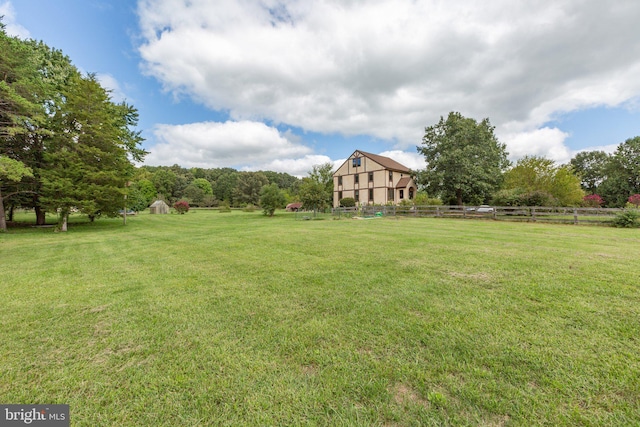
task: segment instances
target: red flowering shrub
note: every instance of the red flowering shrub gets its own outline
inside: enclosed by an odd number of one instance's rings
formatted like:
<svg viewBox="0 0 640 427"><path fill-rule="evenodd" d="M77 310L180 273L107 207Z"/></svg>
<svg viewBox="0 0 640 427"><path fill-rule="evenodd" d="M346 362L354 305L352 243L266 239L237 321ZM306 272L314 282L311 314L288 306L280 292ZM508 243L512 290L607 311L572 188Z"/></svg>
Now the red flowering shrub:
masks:
<svg viewBox="0 0 640 427"><path fill-rule="evenodd" d="M190 206L189 205L187 201L181 200L177 202L176 202L173 207L178 213L183 214L189 211Z"/></svg>
<svg viewBox="0 0 640 427"><path fill-rule="evenodd" d="M634 194L628 198L628 202L632 204L637 208L640 206L640 194Z"/></svg>
<svg viewBox="0 0 640 427"><path fill-rule="evenodd" d="M591 207L601 207L604 202L602 198L597 194L590 194L592 195L587 195L583 197L583 202L584 206Z"/></svg>

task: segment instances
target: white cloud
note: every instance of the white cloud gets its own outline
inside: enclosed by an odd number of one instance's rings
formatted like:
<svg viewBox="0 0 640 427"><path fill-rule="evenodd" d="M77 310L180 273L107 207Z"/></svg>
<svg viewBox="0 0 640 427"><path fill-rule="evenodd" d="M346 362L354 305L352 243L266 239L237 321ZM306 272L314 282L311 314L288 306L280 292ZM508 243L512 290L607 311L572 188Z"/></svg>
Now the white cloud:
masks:
<svg viewBox="0 0 640 427"><path fill-rule="evenodd" d="M426 168L426 164L424 156L416 152L414 153L397 150L391 151L386 151L379 154L392 159L413 170L418 170Z"/></svg>
<svg viewBox="0 0 640 427"><path fill-rule="evenodd" d="M4 16L2 22L6 25L5 30L8 35L26 39L30 37L30 34L28 30L20 25L16 21L16 13L11 2L7 1L0 3L0 16Z"/></svg>
<svg viewBox="0 0 640 427"><path fill-rule="evenodd" d="M511 160L516 160L527 155L545 157L560 163L566 163L572 158L573 153L563 144L568 135L557 128L551 128L545 127L540 129L536 129L529 132L519 132L502 136L501 140L506 141L507 149Z"/></svg>
<svg viewBox="0 0 640 427"><path fill-rule="evenodd" d="M603 105L618 106L640 95L640 28L636 22L640 12L640 1L603 2L599 0L543 0L532 2L459 0L455 2L396 0L343 1L251 0L240 2L233 0L140 0L138 10L144 43L139 47L146 72L160 80L165 88L178 96L188 96L212 109L226 111L238 122L263 120L295 126L311 132L369 135L389 142L394 149L410 152L419 144L424 129L452 110L477 119L489 117L514 157L532 153L560 160L571 154L564 142L567 135L557 129L545 127L545 123L559 114Z"/></svg>
<svg viewBox="0 0 640 427"><path fill-rule="evenodd" d="M158 125L154 132L158 143L150 149L150 153L145 160L146 165L167 165L178 164L184 167L201 167L205 168L222 167L235 167L244 170L269 170L286 172L299 175L305 175L312 165L328 161L328 157L313 155L310 149L289 138L290 132L282 132L261 122L245 121L228 121L224 123L214 122L204 122L181 125Z"/></svg>
<svg viewBox="0 0 640 427"><path fill-rule="evenodd" d="M326 163L334 163L328 156L311 154L298 158L277 158L277 159L262 163L256 163L249 166L242 167L241 170L250 171L262 170L267 171L284 172L300 178L307 176L314 165L318 165Z"/></svg>

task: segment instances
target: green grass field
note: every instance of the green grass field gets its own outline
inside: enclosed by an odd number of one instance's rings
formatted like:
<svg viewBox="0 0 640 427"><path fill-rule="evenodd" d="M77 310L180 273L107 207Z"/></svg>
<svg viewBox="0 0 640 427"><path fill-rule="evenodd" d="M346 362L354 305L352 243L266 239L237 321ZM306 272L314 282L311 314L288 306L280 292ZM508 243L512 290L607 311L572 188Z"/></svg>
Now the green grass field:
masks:
<svg viewBox="0 0 640 427"><path fill-rule="evenodd" d="M15 228L0 236L0 403L69 403L73 426L324 425L338 426L521 425L640 425L640 231L599 227L421 218L400 219L295 221L293 214L278 213L274 218L243 212L192 211L185 215L141 215L129 218L125 227L120 219L72 224L68 233L54 233L52 229Z"/></svg>

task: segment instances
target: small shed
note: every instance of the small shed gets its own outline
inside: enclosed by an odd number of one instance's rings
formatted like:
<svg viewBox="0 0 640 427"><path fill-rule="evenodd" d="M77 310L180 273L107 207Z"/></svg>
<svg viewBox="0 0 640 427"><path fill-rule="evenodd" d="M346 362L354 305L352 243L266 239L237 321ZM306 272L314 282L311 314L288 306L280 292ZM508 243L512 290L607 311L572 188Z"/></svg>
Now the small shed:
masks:
<svg viewBox="0 0 640 427"><path fill-rule="evenodd" d="M150 205L150 214L168 214L169 212L169 206L162 200L156 200L155 202Z"/></svg>
<svg viewBox="0 0 640 427"><path fill-rule="evenodd" d="M298 202L294 203L291 203L286 206L286 210L289 211L296 212L302 208L303 204Z"/></svg>

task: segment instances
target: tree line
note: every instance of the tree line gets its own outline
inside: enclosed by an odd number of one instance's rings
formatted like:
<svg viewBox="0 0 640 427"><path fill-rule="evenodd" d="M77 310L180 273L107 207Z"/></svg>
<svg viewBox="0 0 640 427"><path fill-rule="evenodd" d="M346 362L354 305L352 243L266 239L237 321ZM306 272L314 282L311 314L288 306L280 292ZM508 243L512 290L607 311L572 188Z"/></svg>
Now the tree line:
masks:
<svg viewBox="0 0 640 427"><path fill-rule="evenodd" d="M637 199L640 192L640 137L630 138L619 145L613 154L597 151L580 152L566 164L557 164L552 160L539 156L526 156L513 164L509 161L506 146L498 141L488 118L479 122L452 111L446 118L442 117L438 123L426 128L422 143L416 149L425 157L427 168L413 172L423 194L439 198L444 204L457 205L469 204L473 205L488 204L500 206L588 206L623 207Z"/></svg>
<svg viewBox="0 0 640 427"><path fill-rule="evenodd" d="M262 206L265 187L270 187L270 206L276 201L274 208L284 208L286 204L297 201L304 202L308 206L322 208L330 206L333 190L332 163L320 165L315 165L306 178L299 178L283 172L265 171L250 172L236 170L232 168L185 168L178 165L168 166L143 166L136 169L129 190L129 208L139 211L144 209L158 197L171 204L180 200L187 201L191 207L210 207L227 206L231 207Z"/></svg>

